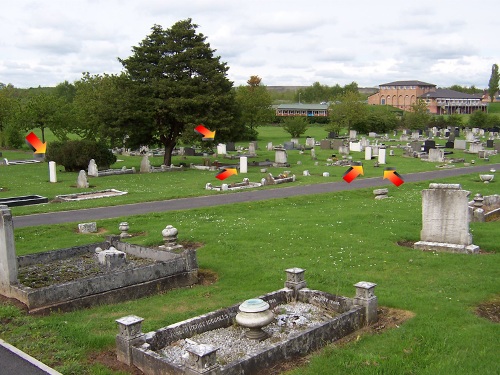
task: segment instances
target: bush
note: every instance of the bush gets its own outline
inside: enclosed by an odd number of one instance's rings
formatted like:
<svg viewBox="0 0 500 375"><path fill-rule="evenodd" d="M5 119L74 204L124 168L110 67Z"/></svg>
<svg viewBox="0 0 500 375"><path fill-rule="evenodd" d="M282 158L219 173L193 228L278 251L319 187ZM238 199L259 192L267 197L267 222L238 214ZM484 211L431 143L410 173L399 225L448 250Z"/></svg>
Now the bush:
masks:
<svg viewBox="0 0 500 375"><path fill-rule="evenodd" d="M8 125L5 130L4 139L3 141L7 147L14 149L19 149L23 146L24 142L24 140L23 136L18 127L12 125Z"/></svg>
<svg viewBox="0 0 500 375"><path fill-rule="evenodd" d="M297 138L304 134L307 129L308 125L307 119L302 117L287 117L283 122L283 129L290 134L293 138Z"/></svg>
<svg viewBox="0 0 500 375"><path fill-rule="evenodd" d="M86 170L91 159L94 159L97 165L104 169L108 169L112 164L116 162L116 156L108 149L106 145L87 140L70 140L72 141L58 142L50 142L47 147L46 158L47 160L54 161L58 164L64 166L66 171L73 171Z"/></svg>

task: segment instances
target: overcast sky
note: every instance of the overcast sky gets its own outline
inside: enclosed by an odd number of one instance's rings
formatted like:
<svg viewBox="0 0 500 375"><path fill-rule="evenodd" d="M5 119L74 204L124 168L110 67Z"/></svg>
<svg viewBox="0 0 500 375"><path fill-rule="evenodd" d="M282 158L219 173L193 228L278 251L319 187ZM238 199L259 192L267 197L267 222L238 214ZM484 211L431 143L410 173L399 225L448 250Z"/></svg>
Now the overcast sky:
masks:
<svg viewBox="0 0 500 375"><path fill-rule="evenodd" d="M0 82L22 88L55 85L66 80L73 82L80 79L84 71L92 74L119 73L123 68L116 59L131 56L131 47L137 45L150 34L152 25L158 24L167 29L179 20L190 18L229 67L228 77L237 85L244 84L251 75L259 75L265 85L310 85L317 81L325 85L345 84L355 81L361 87L374 87L394 80L420 80L444 87L456 84L486 88L494 62L500 65L499 17L500 1L430 0L407 1L369 0L340 1L326 0L248 0L140 0L2 0L0 4Z"/></svg>

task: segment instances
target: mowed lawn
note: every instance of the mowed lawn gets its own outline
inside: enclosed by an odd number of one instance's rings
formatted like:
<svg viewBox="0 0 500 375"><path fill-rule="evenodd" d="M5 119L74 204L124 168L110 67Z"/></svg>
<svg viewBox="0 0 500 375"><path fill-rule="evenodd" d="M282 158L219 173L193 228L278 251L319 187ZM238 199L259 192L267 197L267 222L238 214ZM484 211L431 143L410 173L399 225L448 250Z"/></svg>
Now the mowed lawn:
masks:
<svg viewBox="0 0 500 375"><path fill-rule="evenodd" d="M499 325L476 315L475 308L482 302L499 298L498 282L500 275L500 222L471 223L473 242L481 247L483 254L469 255L423 252L397 245L399 241L418 241L421 228L421 191L429 186L427 182L389 186L389 199L374 201L372 189L368 189L254 202L202 209L151 214L97 221L100 234L76 234L76 223L15 229L16 249L19 255L100 241L106 234L119 234L118 223L125 220L130 223L130 232L138 234L131 242L154 246L161 242L161 229L170 224L178 228L180 240L204 243L197 253L201 270L218 275L214 284L176 290L137 300L67 313L56 313L42 317L29 316L6 301L0 302L0 337L65 374L126 374L112 369L106 355L114 351L114 338L117 332L115 319L131 314L145 318L143 328L145 332L281 288L285 280L284 268L305 267L308 287L348 296L354 296L354 284L359 281L370 281L378 284L375 290L380 306L411 311L415 316L398 327L375 334L361 336L342 346L332 344L309 357L305 365L289 373L299 374L498 374ZM0 167L0 186L7 184L9 191L29 191L30 179L34 180L33 187L44 190L48 195L60 190L71 190L77 175L62 174L61 188L49 183L45 165L16 167L16 181L3 177L7 167ZM189 171L179 173L129 176L137 186L129 195L139 197L141 188L147 191L143 196L159 197L158 188L167 181L153 182L157 175L166 176L182 186L193 185L192 191L178 196L209 194L203 188L206 182L215 182L213 173ZM475 173L457 178L443 179L439 182L459 183L473 194L499 194L498 183L482 184ZM345 169L321 166L308 182L301 175L297 183L325 182L342 178ZM397 158L392 162L403 177L405 172L435 169L435 165L415 159ZM308 154L290 154L291 168L298 176L301 168L314 170ZM115 188L133 188L130 180L113 179ZM328 180L318 175L323 168L334 175ZM368 176L375 176L381 168L367 168ZM18 209L13 214L37 212ZM262 174L251 171L252 181ZM108 177L95 183L105 186ZM161 194L173 196L170 188ZM258 144L264 150L267 139ZM42 211L47 209L51 205L38 206ZM29 171L20 178L20 170ZM302 166L295 164L303 158Z"/></svg>

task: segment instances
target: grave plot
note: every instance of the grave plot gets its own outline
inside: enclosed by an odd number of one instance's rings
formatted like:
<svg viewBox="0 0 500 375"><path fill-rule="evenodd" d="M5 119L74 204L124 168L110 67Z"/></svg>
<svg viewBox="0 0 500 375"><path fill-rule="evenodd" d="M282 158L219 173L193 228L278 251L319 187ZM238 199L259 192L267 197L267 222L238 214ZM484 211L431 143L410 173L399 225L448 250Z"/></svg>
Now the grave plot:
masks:
<svg viewBox="0 0 500 375"><path fill-rule="evenodd" d="M38 195L28 195L26 196L21 196L4 198L0 198L0 205L5 205L10 207L30 205L48 203L48 198Z"/></svg>
<svg viewBox="0 0 500 375"><path fill-rule="evenodd" d="M480 193L475 195L473 200L468 202L469 210L469 217L472 222L484 222L495 221L500 219L500 195L497 194L483 197Z"/></svg>
<svg viewBox="0 0 500 375"><path fill-rule="evenodd" d="M65 201L78 201L92 199L110 197L124 195L128 192L121 191L114 189L107 189L103 190L91 192L87 192L71 194L63 195L57 195L54 200Z"/></svg>
<svg viewBox="0 0 500 375"><path fill-rule="evenodd" d="M248 178L244 178L242 182L240 183L223 184L220 186L214 186L210 183L207 183L205 187L206 190L224 191L228 191L245 189L261 187L262 183L250 182Z"/></svg>
<svg viewBox="0 0 500 375"><path fill-rule="evenodd" d="M186 248L176 244L177 230L170 229L164 233L165 246L158 248L149 248L122 242L119 236L108 236L105 242L51 251L16 257L11 211L5 206L0 206L0 294L16 299L26 305L31 313L43 313L54 310L68 311L98 304L109 303L138 298L170 289L192 285L198 281L198 268L195 248Z"/></svg>
<svg viewBox="0 0 500 375"><path fill-rule="evenodd" d="M118 360L137 367L146 374L166 373L171 374L258 374L264 369L297 355L304 355L322 347L329 342L337 340L367 325L377 321L377 298L373 293L376 284L365 282L355 284L356 294L354 298L344 297L306 288L303 268L286 269L287 277L284 288L230 307L170 325L144 335L141 330L142 318L135 316L127 316L117 320L119 327L119 333L116 338Z"/></svg>

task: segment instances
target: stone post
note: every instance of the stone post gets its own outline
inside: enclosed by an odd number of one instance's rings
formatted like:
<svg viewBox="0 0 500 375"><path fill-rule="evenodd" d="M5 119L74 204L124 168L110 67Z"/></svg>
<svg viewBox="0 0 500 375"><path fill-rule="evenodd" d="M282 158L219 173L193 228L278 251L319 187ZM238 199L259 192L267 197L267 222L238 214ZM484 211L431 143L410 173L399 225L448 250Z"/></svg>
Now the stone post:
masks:
<svg viewBox="0 0 500 375"><path fill-rule="evenodd" d="M14 228L10 209L5 205L0 205L0 290L9 290L10 284L18 284L18 274L16 253L15 249Z"/></svg>
<svg viewBox="0 0 500 375"><path fill-rule="evenodd" d="M57 182L56 169L56 163L53 161L49 161L49 180L51 183L55 183Z"/></svg>
<svg viewBox="0 0 500 375"><path fill-rule="evenodd" d="M185 361L185 374L190 375L197 375L201 374L206 375L215 375L220 374L220 367L216 360L216 353L218 349L210 345L202 344L192 345L186 349L188 353L188 356Z"/></svg>
<svg viewBox="0 0 500 375"><path fill-rule="evenodd" d="M125 238L132 237L130 236L132 235L128 234L129 226L128 222L121 222L119 225L119 230L121 231L120 236L120 238Z"/></svg>
<svg viewBox="0 0 500 375"><path fill-rule="evenodd" d="M366 324L372 324L378 320L377 312L378 304L378 298L374 294L374 289L377 284L369 282L362 281L353 285L356 289L356 295L354 298L354 303L365 307L366 317Z"/></svg>
<svg viewBox="0 0 500 375"><path fill-rule="evenodd" d="M285 287L294 290L294 298L296 298L300 289L305 288L307 284L304 278L305 270L300 268L295 267L285 270L287 279L286 277Z"/></svg>
<svg viewBox="0 0 500 375"><path fill-rule="evenodd" d="M247 157L241 156L240 159L240 174L248 173L248 161Z"/></svg>
<svg viewBox="0 0 500 375"><path fill-rule="evenodd" d="M145 342L145 336L142 332L141 325L144 319L134 315L129 315L116 320L119 326L119 333L116 337L117 354L117 358L119 361L128 365L132 365L132 347L138 344L141 344Z"/></svg>

